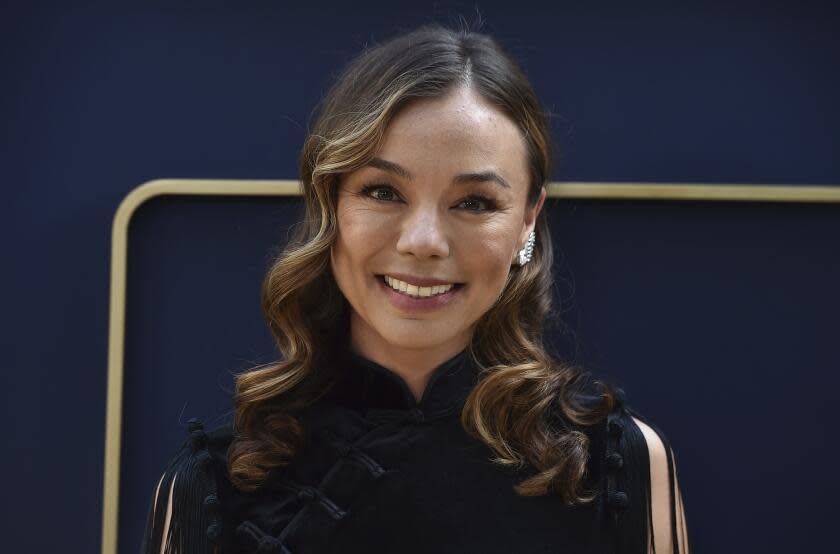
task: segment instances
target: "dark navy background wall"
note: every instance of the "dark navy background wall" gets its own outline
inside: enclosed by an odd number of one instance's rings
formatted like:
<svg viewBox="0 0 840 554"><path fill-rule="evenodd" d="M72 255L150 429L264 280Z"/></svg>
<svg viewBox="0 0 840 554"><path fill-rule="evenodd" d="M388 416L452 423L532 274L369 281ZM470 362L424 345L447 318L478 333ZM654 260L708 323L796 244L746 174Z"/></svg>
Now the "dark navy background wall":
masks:
<svg viewBox="0 0 840 554"><path fill-rule="evenodd" d="M4 552L94 552L99 549L103 459L110 227L117 204L132 188L151 178L294 178L308 115L338 69L368 41L431 20L450 21L456 13L474 19L473 3L442 2L405 4L397 13L394 2L288 5L281 2L36 3L5 6L0 22L0 175L2 187L6 349L3 395L5 500L2 510ZM831 3L708 2L685 6L661 3L478 2L486 26L523 61L543 102L554 112L553 127L562 155L555 180L671 181L839 184L838 56L840 17ZM701 354L716 367L693 364L658 394L646 385L643 367L625 369L626 377L671 437L680 461L691 529L704 551L790 550L805 539L813 550L833 551L839 544L827 526L840 488L830 465L837 455L829 409L837 386L836 330L837 284L836 209L735 212L723 210L712 245L752 250L753 272L777 279L755 291L754 306L779 298L773 317L791 328L807 313L811 330L794 339L774 361L791 370L767 375L760 370L785 339L771 319L753 333L754 320L740 313L743 334L684 354L687 360ZM603 327L582 321L582 338L592 344L598 368L621 375L620 365L658 351L659 340L676 341L678 330L662 338L637 327ZM223 360L208 371L214 376L266 356L266 338L258 323L256 291L250 297L254 327L231 329L231 346L240 362ZM702 308L703 266L681 267L694 282L657 284L666 293L634 309L663 309L676 299L693 299L684 313ZM230 264L203 265L221 282L238 286L260 274L266 252L256 249ZM727 411L707 419L681 406L707 406L726 382L737 382L737 394L765 410L740 412L731 396ZM148 206L137 225L152 225L170 209L182 207L188 221L204 222L218 207L173 203ZM705 205L646 208L665 230L701 215ZM613 299L589 296L578 282L581 314L610 310L649 283L638 283ZM242 232L276 239L292 208L282 203L241 209L277 219L278 229ZM188 304L210 316L234 309L225 293L208 304ZM726 360L745 352L756 358L744 374ZM236 230L247 224L235 205L224 221ZM157 407L139 394L130 399L138 413ZM683 231L695 248L707 234L689 226ZM791 389L796 392L794 405L775 404ZM779 252L788 255L783 264L770 263ZM753 240L729 241L749 230ZM164 443L181 431L166 429ZM730 458L739 474L726 474ZM614 218L628 212L607 207ZM617 243L592 241L599 249ZM686 348L704 344L697 336Z"/></svg>

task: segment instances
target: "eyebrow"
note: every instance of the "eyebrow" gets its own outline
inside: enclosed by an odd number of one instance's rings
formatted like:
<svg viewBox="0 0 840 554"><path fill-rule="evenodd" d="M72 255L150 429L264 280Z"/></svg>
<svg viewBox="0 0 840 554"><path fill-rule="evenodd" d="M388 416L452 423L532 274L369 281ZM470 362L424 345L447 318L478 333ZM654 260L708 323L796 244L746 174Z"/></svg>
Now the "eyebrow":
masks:
<svg viewBox="0 0 840 554"><path fill-rule="evenodd" d="M486 171L457 174L453 179L453 183L458 184L474 182L494 182L503 187L510 189L511 185L499 174L491 170ZM398 164L379 158L372 158L366 165L392 173L411 181L413 177L410 172Z"/></svg>

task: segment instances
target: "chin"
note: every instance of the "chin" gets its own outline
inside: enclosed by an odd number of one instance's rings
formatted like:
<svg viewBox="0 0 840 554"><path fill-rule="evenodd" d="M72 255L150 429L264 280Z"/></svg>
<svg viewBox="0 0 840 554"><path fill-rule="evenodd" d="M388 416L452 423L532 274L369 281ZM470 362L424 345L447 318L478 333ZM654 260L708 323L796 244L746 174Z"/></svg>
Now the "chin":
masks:
<svg viewBox="0 0 840 554"><path fill-rule="evenodd" d="M416 320L417 325L409 325L405 332L400 332L392 326L380 332L380 335L386 343L396 348L409 349L421 349L436 348L455 339L455 334L441 333L439 322L429 320L423 321ZM410 328L415 326L415 330Z"/></svg>
<svg viewBox="0 0 840 554"><path fill-rule="evenodd" d="M384 341L388 344L394 347L404 349L425 349L438 347L452 337L437 337L426 334L421 337L411 334L406 335L398 334L400 335L389 334L383 336Z"/></svg>

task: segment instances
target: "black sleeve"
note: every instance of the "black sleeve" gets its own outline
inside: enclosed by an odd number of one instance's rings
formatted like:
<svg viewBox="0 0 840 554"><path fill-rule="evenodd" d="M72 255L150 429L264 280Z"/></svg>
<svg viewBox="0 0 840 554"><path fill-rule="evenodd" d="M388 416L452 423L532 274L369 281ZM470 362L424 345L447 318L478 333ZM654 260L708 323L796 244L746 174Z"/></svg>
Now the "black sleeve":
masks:
<svg viewBox="0 0 840 554"><path fill-rule="evenodd" d="M207 446L207 437L200 422L191 419L189 423L190 436L168 465L153 495L149 510L141 553L146 554L161 554L161 543L166 543L165 553L211 554L221 532L221 525L218 515L218 499L216 481L212 465L212 458ZM172 502L171 520L165 537L164 530L170 491Z"/></svg>
<svg viewBox="0 0 840 554"><path fill-rule="evenodd" d="M607 508L615 536L615 552L622 554L649 554L649 543L653 538L651 498L650 461L646 438L633 418L634 416L654 430L663 443L667 457L671 531L674 554L687 554L679 548L681 544L688 545L685 527L678 528L677 501L675 490L676 473L672 449L667 439L660 429L627 405L624 392L619 389L618 405L608 417L606 461L607 470L605 491Z"/></svg>

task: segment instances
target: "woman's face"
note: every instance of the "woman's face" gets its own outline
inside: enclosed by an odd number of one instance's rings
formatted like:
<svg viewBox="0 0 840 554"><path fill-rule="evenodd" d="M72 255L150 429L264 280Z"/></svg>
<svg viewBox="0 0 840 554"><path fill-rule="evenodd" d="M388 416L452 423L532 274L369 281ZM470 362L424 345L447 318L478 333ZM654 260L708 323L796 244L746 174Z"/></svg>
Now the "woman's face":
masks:
<svg viewBox="0 0 840 554"><path fill-rule="evenodd" d="M524 137L513 121L469 88L456 88L444 97L418 100L401 110L389 124L380 150L370 164L340 177L338 200L338 238L331 251L332 270L339 287L351 306L351 340L358 352L389 352L432 348L455 353L467 346L476 323L498 300L512 265L526 242L545 197L544 188L535 208L525 212L529 178ZM428 292L421 288L397 292L387 285L383 276L394 276L409 284L419 284L421 277L462 284L447 292L428 298L413 298L408 295Z"/></svg>

